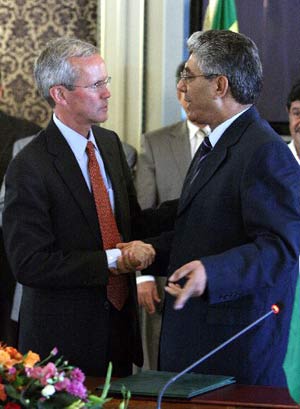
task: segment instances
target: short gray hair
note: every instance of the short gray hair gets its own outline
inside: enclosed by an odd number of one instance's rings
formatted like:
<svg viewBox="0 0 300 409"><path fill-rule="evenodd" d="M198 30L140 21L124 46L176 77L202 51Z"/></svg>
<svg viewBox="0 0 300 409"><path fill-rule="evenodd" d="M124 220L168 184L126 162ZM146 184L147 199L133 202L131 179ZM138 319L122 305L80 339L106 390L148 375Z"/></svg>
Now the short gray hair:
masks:
<svg viewBox="0 0 300 409"><path fill-rule="evenodd" d="M48 102L53 108L54 102L50 96L49 89L55 85L61 84L67 86L71 90L78 77L78 73L69 60L71 57L87 57L98 53L97 48L91 44L77 39L67 38L56 38L58 39L51 40L41 52L35 63L34 71L34 75L37 86L40 93Z"/></svg>
<svg viewBox="0 0 300 409"><path fill-rule="evenodd" d="M242 34L233 32L228 30L210 30L203 32L196 32L191 35L187 42L189 51L195 55L200 70L208 77L215 74L227 76L232 96L238 102L242 104L250 104L255 102L261 92L263 79L261 62L259 56L257 47L251 39Z"/></svg>

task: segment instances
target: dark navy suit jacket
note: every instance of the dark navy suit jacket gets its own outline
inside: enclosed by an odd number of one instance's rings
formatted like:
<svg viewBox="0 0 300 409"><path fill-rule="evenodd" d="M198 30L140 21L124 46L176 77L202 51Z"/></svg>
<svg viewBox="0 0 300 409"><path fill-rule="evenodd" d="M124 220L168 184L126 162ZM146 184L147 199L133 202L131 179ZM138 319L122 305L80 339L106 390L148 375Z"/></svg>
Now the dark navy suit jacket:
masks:
<svg viewBox="0 0 300 409"><path fill-rule="evenodd" d="M224 133L212 151L202 163L200 172L191 187L188 198L180 201L174 233L164 235L152 241L157 250L157 271L163 271L162 264L168 264L169 275L189 261L200 259L204 264L208 279L207 289L203 296L191 299L180 312L173 309L174 297L166 297L161 337L160 366L162 370L180 371L255 320L270 310L272 304L279 301L285 306L278 316L273 315L255 328L196 368L196 372L234 375L238 382L248 384L285 385L285 380L282 365L286 350L296 280L299 270L298 263L300 236L300 168L287 146L252 107L238 118Z"/></svg>
<svg viewBox="0 0 300 409"><path fill-rule="evenodd" d="M18 154L9 166L6 179L6 198L3 219L6 248L13 272L24 287L20 315L20 332L19 345L23 353L30 349L38 353L44 358L55 345L71 364L79 366L88 374L104 375L106 371L110 324L110 310L106 294L106 286L109 274L106 255L104 251L94 201L73 153L52 120L47 129L43 131ZM114 189L116 218L119 230L125 241L130 239L133 219L139 210L130 173L123 151L121 143L115 133L98 127L93 127L93 132ZM131 339L132 351L129 361L142 365L142 354L137 314L135 277L131 274L128 279L130 290L129 299L131 314L124 337Z"/></svg>

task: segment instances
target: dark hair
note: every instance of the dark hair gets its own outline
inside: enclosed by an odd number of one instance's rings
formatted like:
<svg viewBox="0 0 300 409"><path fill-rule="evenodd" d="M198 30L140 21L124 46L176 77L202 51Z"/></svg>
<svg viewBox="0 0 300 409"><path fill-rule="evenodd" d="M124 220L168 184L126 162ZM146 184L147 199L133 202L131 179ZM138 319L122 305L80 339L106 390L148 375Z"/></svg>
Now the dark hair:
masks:
<svg viewBox="0 0 300 409"><path fill-rule="evenodd" d="M194 54L199 68L208 78L213 75L223 75L227 77L229 84L231 93L234 99L241 104L250 104L255 102L261 92L262 86L262 67L257 47L251 39L242 34L233 32L228 30L209 30L204 32L196 32L189 38L187 43L190 52Z"/></svg>
<svg viewBox="0 0 300 409"><path fill-rule="evenodd" d="M298 80L292 87L290 91L288 96L286 105L289 112L292 102L299 100L300 102L300 80Z"/></svg>

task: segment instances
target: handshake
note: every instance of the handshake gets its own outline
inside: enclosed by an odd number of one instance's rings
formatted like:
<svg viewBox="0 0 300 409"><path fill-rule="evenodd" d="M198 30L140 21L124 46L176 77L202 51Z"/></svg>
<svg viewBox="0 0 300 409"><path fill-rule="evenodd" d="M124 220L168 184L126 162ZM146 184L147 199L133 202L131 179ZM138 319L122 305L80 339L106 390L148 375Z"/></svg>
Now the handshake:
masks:
<svg viewBox="0 0 300 409"><path fill-rule="evenodd" d="M109 269L114 274L119 274L133 272L137 270L142 270L146 268L154 262L155 256L155 251L151 244L147 244L141 241L134 241L126 243L119 243L116 247L121 250L122 254L117 260L117 269Z"/></svg>

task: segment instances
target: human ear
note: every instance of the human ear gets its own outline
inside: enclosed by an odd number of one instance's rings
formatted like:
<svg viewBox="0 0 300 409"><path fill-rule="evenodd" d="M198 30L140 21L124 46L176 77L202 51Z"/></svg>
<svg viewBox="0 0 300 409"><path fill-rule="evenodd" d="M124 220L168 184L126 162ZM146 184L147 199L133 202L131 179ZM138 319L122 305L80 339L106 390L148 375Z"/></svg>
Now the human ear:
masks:
<svg viewBox="0 0 300 409"><path fill-rule="evenodd" d="M216 90L217 94L219 97L223 97L225 96L227 92L229 87L229 83L227 77L222 75L223 76L218 76L216 79Z"/></svg>
<svg viewBox="0 0 300 409"><path fill-rule="evenodd" d="M56 105L59 104L64 104L65 100L64 90L62 86L52 86L49 91L50 95L54 101Z"/></svg>

